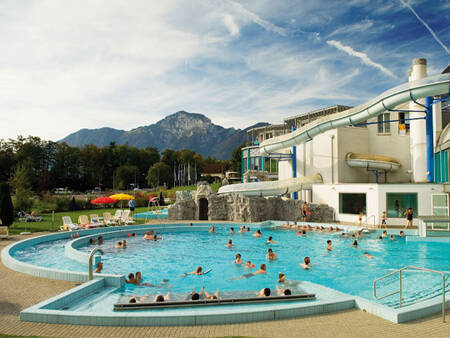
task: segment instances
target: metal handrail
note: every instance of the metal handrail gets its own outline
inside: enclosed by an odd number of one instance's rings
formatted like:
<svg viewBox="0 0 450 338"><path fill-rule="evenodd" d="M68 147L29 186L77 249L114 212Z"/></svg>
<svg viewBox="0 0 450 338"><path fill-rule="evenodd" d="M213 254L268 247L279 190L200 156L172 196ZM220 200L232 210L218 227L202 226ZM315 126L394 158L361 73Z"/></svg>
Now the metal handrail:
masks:
<svg viewBox="0 0 450 338"><path fill-rule="evenodd" d="M445 299L445 273L441 271L432 270L424 268L417 267L411 266L406 266L402 268L385 275L374 280L374 295L375 299L380 300L395 294L399 293L399 306L402 307L402 271L408 269L424 271L438 274L442 276L443 283L442 292L443 299L442 306L442 318L444 323L445 321L446 302ZM390 276L399 272L399 290L390 293L379 297L377 297L376 290L376 283L380 280Z"/></svg>
<svg viewBox="0 0 450 338"><path fill-rule="evenodd" d="M375 227L376 220L376 216L375 215L371 215L367 217L366 220L367 224L369 224L369 220L373 217L373 226Z"/></svg>
<svg viewBox="0 0 450 338"><path fill-rule="evenodd" d="M104 251L100 248L96 247L91 251L89 255L88 270L88 280L92 280L93 278L93 262L94 254L97 252L101 252L99 253L104 254Z"/></svg>

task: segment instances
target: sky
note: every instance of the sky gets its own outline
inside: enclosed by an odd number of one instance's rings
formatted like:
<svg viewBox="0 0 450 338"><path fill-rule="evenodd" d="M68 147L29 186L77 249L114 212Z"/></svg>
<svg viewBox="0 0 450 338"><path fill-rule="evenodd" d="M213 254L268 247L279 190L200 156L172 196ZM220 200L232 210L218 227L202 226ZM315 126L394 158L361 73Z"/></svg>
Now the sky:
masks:
<svg viewBox="0 0 450 338"><path fill-rule="evenodd" d="M407 82L408 70L414 58L423 57L428 60L428 75L439 74L450 62L450 2L437 0L291 0L255 0L251 1L217 0L188 0L140 1L92 0L88 1L2 0L0 8L0 140L30 135L56 141L82 128L91 129L105 127L127 130L154 123L166 116L181 110L205 114L214 124L243 129L257 122L282 123L284 118L335 104L358 105L397 85Z"/></svg>

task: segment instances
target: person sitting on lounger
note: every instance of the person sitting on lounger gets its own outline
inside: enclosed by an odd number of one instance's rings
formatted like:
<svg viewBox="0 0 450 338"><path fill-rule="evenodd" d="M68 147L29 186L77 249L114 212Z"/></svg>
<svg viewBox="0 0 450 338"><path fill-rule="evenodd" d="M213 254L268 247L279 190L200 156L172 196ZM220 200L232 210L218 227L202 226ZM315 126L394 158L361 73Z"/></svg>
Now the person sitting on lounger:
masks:
<svg viewBox="0 0 450 338"><path fill-rule="evenodd" d="M259 228L253 235L255 237L262 237L262 234Z"/></svg>
<svg viewBox="0 0 450 338"><path fill-rule="evenodd" d="M310 269L311 267L311 262L309 257L307 255L304 259L304 262L299 264L301 265L299 266L301 266L305 269Z"/></svg>
<svg viewBox="0 0 450 338"><path fill-rule="evenodd" d="M244 263L241 258L241 254L239 253L237 253L235 257L237 258L232 262L235 264L242 264Z"/></svg>
<svg viewBox="0 0 450 338"><path fill-rule="evenodd" d="M277 258L277 254L270 248L269 248L267 253L266 256L266 260L276 260Z"/></svg>
<svg viewBox="0 0 450 338"><path fill-rule="evenodd" d="M229 239L227 244L224 246L229 247L234 247L234 244L233 244L231 239Z"/></svg>
<svg viewBox="0 0 450 338"><path fill-rule="evenodd" d="M292 294L290 289L283 289L278 286L280 285L276 285L276 288L277 296L285 296L290 295Z"/></svg>

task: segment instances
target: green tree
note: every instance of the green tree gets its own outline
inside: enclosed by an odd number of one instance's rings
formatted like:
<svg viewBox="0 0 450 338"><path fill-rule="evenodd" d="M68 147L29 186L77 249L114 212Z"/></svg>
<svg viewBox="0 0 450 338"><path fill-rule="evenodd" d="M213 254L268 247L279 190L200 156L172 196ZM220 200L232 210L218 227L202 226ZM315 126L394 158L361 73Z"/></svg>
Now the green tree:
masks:
<svg viewBox="0 0 450 338"><path fill-rule="evenodd" d="M126 165L119 167L116 172L115 179L115 188L118 189L127 189L131 186L129 185L135 183L135 179L138 175L137 168L136 166Z"/></svg>
<svg viewBox="0 0 450 338"><path fill-rule="evenodd" d="M173 179L173 175L172 170L170 166L163 162L158 162L149 168L148 172L147 179L149 186L153 187L157 187L165 184L167 186L172 186Z"/></svg>
<svg viewBox="0 0 450 338"><path fill-rule="evenodd" d="M9 185L7 183L3 182L4 183L0 183L0 220L2 221L2 225L9 226L13 223L14 219L14 211L10 193Z"/></svg>
<svg viewBox="0 0 450 338"><path fill-rule="evenodd" d="M242 153L241 149L247 145L244 143L239 146L235 148L232 152L231 167L233 171L241 172L242 157Z"/></svg>
<svg viewBox="0 0 450 338"><path fill-rule="evenodd" d="M21 210L30 211L32 207L33 203L31 198L32 192L31 183L32 171L31 162L27 161L18 165L17 166L14 175L10 182L15 192L15 210Z"/></svg>

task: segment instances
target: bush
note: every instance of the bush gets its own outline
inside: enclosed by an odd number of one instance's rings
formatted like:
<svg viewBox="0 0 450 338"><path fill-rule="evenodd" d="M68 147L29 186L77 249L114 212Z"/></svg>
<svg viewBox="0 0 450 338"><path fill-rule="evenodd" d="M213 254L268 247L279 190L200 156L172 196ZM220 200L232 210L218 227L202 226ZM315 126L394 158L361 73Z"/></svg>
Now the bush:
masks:
<svg viewBox="0 0 450 338"><path fill-rule="evenodd" d="M13 223L14 219L14 210L11 198L9 186L7 183L0 183L0 218L2 221L2 225L10 226Z"/></svg>

